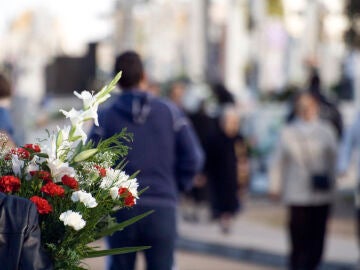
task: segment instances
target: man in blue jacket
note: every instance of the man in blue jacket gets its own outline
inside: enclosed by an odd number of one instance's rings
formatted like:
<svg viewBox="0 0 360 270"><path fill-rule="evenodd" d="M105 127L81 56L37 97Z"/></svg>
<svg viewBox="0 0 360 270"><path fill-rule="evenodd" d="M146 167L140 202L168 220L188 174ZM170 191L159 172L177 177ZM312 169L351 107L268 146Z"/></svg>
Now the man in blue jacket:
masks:
<svg viewBox="0 0 360 270"><path fill-rule="evenodd" d="M119 222L150 210L156 210L153 214L120 232L108 238L108 243L111 248L129 246L148 245L152 247L145 252L148 270L172 270L174 263L174 252L176 233L176 213L178 189L189 189L192 184L193 175L200 171L203 164L203 153L192 127L182 112L171 102L151 95L142 88L145 76L142 63L138 54L130 51L117 57L115 65L115 73L122 71L122 76L119 82L122 93L118 96L114 96L110 105L99 113L99 127L93 126L89 136L95 142L102 138L107 138L119 132L125 127L134 135L134 140L127 158L129 162L125 170L130 175L140 169L138 180L141 188L150 187L142 195L136 206L130 210L122 210L117 213L117 218ZM134 269L136 253L112 256L109 265L109 270L122 269L130 270Z"/></svg>

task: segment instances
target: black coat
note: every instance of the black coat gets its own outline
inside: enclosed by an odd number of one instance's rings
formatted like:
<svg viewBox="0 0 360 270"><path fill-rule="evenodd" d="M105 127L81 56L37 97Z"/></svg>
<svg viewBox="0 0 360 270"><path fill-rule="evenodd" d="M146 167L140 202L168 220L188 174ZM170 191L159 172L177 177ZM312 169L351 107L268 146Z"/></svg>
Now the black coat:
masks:
<svg viewBox="0 0 360 270"><path fill-rule="evenodd" d="M6 195L0 192L0 269L5 270L35 270L52 269L50 261L41 249L41 242L40 229L38 223L38 216L36 206L28 200L18 197Z"/></svg>
<svg viewBox="0 0 360 270"><path fill-rule="evenodd" d="M211 198L211 202L213 217L216 218L220 216L224 213L229 213L233 214L239 209L240 205L238 195L238 190L237 157L235 151L235 146L237 142L242 142L243 138L239 136L232 138L226 136L219 126L216 131L210 136L209 140L211 147L209 147L208 164L207 175L208 175Z"/></svg>

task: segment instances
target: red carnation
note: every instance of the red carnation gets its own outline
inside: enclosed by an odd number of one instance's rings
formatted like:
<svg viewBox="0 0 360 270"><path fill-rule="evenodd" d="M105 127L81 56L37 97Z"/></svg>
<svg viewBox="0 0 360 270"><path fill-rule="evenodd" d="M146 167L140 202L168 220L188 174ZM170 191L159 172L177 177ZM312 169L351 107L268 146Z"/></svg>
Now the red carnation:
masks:
<svg viewBox="0 0 360 270"><path fill-rule="evenodd" d="M0 191L6 193L15 192L19 190L20 186L20 179L14 176L8 175L9 176L4 176L0 177Z"/></svg>
<svg viewBox="0 0 360 270"><path fill-rule="evenodd" d="M11 155L16 155L20 158L25 159L29 159L30 155L29 151L26 150L26 149L19 147L20 148L15 148L11 149L7 155L5 157L6 160L10 160L11 159Z"/></svg>
<svg viewBox="0 0 360 270"><path fill-rule="evenodd" d="M65 191L64 188L52 182L48 182L48 183L44 185L41 189L41 191L51 196L51 197L60 196L60 197L64 196Z"/></svg>
<svg viewBox="0 0 360 270"><path fill-rule="evenodd" d="M37 176L38 178L43 180L47 182L52 182L52 177L50 173L51 172L40 170L42 171L30 171L30 175L33 176Z"/></svg>
<svg viewBox="0 0 360 270"><path fill-rule="evenodd" d="M34 144L26 144L25 143L24 148L29 149L33 151L38 153L42 151L41 150L39 146L40 145Z"/></svg>
<svg viewBox="0 0 360 270"><path fill-rule="evenodd" d="M132 194L127 188L121 187L118 192L119 195L124 198L125 207L126 206L130 207L134 205L135 205L135 198Z"/></svg>
<svg viewBox="0 0 360 270"><path fill-rule="evenodd" d="M95 167L98 171L98 173L99 173L101 177L105 177L106 175L106 169L98 165L95 165Z"/></svg>
<svg viewBox="0 0 360 270"><path fill-rule="evenodd" d="M39 214L47 214L53 211L52 207L47 200L42 198L38 196L34 196L29 199L36 205Z"/></svg>
<svg viewBox="0 0 360 270"><path fill-rule="evenodd" d="M73 177L67 176L69 175L64 175L62 178L62 183L67 186L71 188L72 189L78 189L79 184L78 184L77 180Z"/></svg>

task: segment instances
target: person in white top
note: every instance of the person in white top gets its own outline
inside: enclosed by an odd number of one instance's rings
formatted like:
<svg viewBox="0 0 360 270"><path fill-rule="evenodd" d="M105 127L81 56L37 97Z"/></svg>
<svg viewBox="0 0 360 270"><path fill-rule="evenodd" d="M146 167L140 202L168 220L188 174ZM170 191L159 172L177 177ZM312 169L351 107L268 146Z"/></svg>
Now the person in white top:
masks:
<svg viewBox="0 0 360 270"><path fill-rule="evenodd" d="M289 262L289 269L300 269L315 270L319 266L322 257L327 221L333 196L337 154L337 142L335 130L329 124L318 117L318 105L315 97L308 93L301 93L296 100L296 120L285 126L282 130L278 146L275 151L269 173L270 185L270 193L275 197L281 194L288 210L290 244L291 248Z"/></svg>

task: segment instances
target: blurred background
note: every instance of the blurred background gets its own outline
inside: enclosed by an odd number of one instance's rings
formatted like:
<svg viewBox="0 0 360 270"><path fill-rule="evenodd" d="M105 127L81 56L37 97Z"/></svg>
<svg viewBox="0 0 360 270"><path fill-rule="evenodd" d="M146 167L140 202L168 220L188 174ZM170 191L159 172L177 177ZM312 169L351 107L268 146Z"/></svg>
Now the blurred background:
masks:
<svg viewBox="0 0 360 270"><path fill-rule="evenodd" d="M239 130L245 139L247 153L241 169L243 211L235 220L231 233L225 236L210 219L206 199L200 204L191 202L191 196L183 196L179 230L179 269L284 269L288 246L284 226L286 218L282 207L267 200L268 182L267 172L272 153L295 91L307 89L309 80L315 70L321 80L321 91L341 113L345 129L351 124L360 105L360 2L356 0L106 0L99 1L75 0L13 0L0 3L0 70L9 77L13 87L11 111L15 127L15 140L19 145L42 136L41 129L54 127L62 121L58 109L81 105L73 97L73 90L97 90L111 78L115 56L125 50L134 49L143 57L150 86L154 94L168 96L192 116L202 107L210 118L217 116L219 105L213 86L221 83L234 99L241 120ZM324 269L353 269L358 254L352 213L354 208L352 191L357 177L356 161L350 172L340 180L325 258ZM102 261L92 261L92 269L103 269ZM209 255L216 255L211 262ZM196 256L188 251L197 251ZM208 266L199 266L208 261Z"/></svg>

